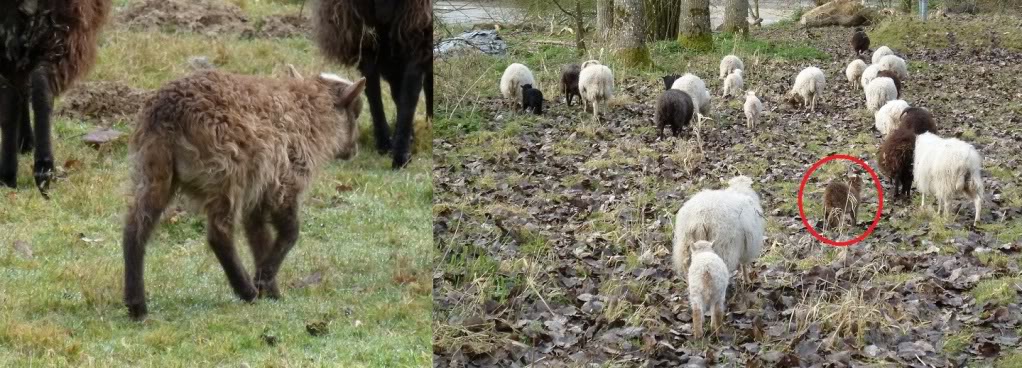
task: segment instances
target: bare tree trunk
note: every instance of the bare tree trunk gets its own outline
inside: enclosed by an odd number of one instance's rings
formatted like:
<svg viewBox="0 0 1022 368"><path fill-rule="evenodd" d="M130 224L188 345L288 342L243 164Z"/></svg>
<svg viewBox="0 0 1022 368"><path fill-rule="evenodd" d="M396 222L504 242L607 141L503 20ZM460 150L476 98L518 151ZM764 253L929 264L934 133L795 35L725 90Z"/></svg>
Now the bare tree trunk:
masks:
<svg viewBox="0 0 1022 368"><path fill-rule="evenodd" d="M585 35L584 21L582 9L581 0L575 0L575 14L576 30L575 34L577 55L580 57L586 55L586 47L584 39Z"/></svg>
<svg viewBox="0 0 1022 368"><path fill-rule="evenodd" d="M614 20L613 14L614 0L597 0L597 26L599 37L605 41L609 39L613 30Z"/></svg>
<svg viewBox="0 0 1022 368"><path fill-rule="evenodd" d="M672 40L676 39L678 35L678 21L681 9L682 0L643 0L644 4L644 11L646 19L646 32L646 41Z"/></svg>
<svg viewBox="0 0 1022 368"><path fill-rule="evenodd" d="M725 8L723 26L722 28L724 32L733 33L737 35L746 36L749 31L749 25L746 16L748 13L748 0L727 0L725 4Z"/></svg>
<svg viewBox="0 0 1022 368"><path fill-rule="evenodd" d="M682 0L681 15L679 19L679 42L685 47L703 50L713 49L709 7L709 0Z"/></svg>
<svg viewBox="0 0 1022 368"><path fill-rule="evenodd" d="M614 6L614 13L619 19L617 30L617 58L627 65L634 66L647 66L652 64L651 58L645 43L645 17L642 0L616 0Z"/></svg>

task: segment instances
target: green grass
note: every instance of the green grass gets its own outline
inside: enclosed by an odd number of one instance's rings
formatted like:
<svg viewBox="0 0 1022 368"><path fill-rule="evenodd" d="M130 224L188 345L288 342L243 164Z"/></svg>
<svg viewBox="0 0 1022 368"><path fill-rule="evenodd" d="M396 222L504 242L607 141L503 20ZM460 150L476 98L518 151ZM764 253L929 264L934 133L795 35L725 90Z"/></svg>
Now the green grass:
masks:
<svg viewBox="0 0 1022 368"><path fill-rule="evenodd" d="M995 367L1000 368L1022 368L1022 349L1015 348L1015 350L1002 355L996 362Z"/></svg>
<svg viewBox="0 0 1022 368"><path fill-rule="evenodd" d="M965 48L985 48L991 46L990 31L996 32L1000 47L1017 50L1022 50L1022 31L1013 22L1013 18L1008 18L995 14L985 14L982 21L959 21L942 18L934 18L924 22L913 16L901 16L889 17L878 24L872 31L868 32L873 43L879 45L886 45L896 50L904 50L910 48L945 48L950 45L946 35L949 31L955 33L958 46Z"/></svg>
<svg viewBox="0 0 1022 368"><path fill-rule="evenodd" d="M1016 285L1022 281L1022 279L1015 277L1005 277L1007 278L991 279L985 280L978 283L971 292L977 304L982 304L988 302L998 305L1005 305L1018 302L1018 294L1016 291Z"/></svg>
<svg viewBox="0 0 1022 368"><path fill-rule="evenodd" d="M968 348L972 341L973 337L973 332L970 330L962 330L964 331L952 332L949 331L950 335L946 335L944 340L943 351L946 355L952 356L956 355Z"/></svg>
<svg viewBox="0 0 1022 368"><path fill-rule="evenodd" d="M372 151L368 109L360 121L363 130L362 153L352 161L331 163L316 179L305 200L301 215L301 237L279 274L283 297L280 301L260 300L249 305L234 297L218 262L207 248L202 215L168 212L148 245L146 277L150 316L144 323L131 322L121 301L123 270L120 245L128 187L129 162L124 138L97 151L82 145L79 137L96 128L90 123L57 118L53 139L58 166L73 161L66 178L53 183L51 201L44 201L32 184L30 156L21 156L18 190L0 188L0 333L0 366L239 366L425 366L431 361L431 332L432 166L429 135L417 137L419 152L406 170L391 171L389 158ZM98 64L87 79L123 82L134 87L152 89L189 72L184 61L191 55L209 55L223 70L262 75L276 74L283 63L293 63L304 73L339 69L324 62L313 44L305 39L243 40L184 34L131 32L110 27L104 34ZM249 0L245 11L282 12L299 5ZM248 270L252 270L250 254L239 230L236 244ZM325 323L328 333L316 337L307 332L306 324ZM299 289L294 284L316 273L323 275L321 281ZM27 245L34 255L26 257L11 246L16 242ZM114 127L127 133L132 128L121 121ZM394 106L385 98L388 116L394 117ZM341 69L340 74L358 76L352 69Z"/></svg>

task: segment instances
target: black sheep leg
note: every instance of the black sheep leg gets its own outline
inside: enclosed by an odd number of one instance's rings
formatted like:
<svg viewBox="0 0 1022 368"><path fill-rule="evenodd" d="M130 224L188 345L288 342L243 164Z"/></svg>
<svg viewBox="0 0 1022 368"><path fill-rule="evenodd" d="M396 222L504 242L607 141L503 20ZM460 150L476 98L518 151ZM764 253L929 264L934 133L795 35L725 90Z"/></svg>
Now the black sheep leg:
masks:
<svg viewBox="0 0 1022 368"><path fill-rule="evenodd" d="M21 115L24 111L24 102L14 86L8 85L0 90L0 184L15 188L17 183L18 155L18 133L21 122Z"/></svg>
<svg viewBox="0 0 1022 368"><path fill-rule="evenodd" d="M383 106L381 94L381 84L379 70L375 60L369 60L363 59L360 64L359 68L366 79L366 93L369 105L374 128L374 134L377 151L381 154L385 154L391 150L390 133Z"/></svg>
<svg viewBox="0 0 1022 368"><path fill-rule="evenodd" d="M25 100L22 104L22 114L20 114L19 121L18 140L19 152L22 154L26 154L33 151L34 145L33 133L31 125L31 116L27 113L28 109L27 105L29 101Z"/></svg>
<svg viewBox="0 0 1022 368"><path fill-rule="evenodd" d="M424 87L426 107L427 111L427 117L431 120L433 120L434 113L433 112L433 77L434 79L432 68L431 66L430 69L425 72L424 83L423 87Z"/></svg>
<svg viewBox="0 0 1022 368"><path fill-rule="evenodd" d="M32 106L35 118L35 148L33 172L36 185L42 195L46 198L48 188L51 182L54 170L54 162L51 139L51 114L54 99L46 73L43 68L37 68L32 75ZM28 115L26 110L25 115Z"/></svg>
<svg viewBox="0 0 1022 368"><path fill-rule="evenodd" d="M422 91L424 70L421 66L413 63L407 63L401 78L399 99L394 99L397 106L397 114L395 138L393 168L399 169L405 166L410 158L410 145L412 140L414 116L419 97Z"/></svg>

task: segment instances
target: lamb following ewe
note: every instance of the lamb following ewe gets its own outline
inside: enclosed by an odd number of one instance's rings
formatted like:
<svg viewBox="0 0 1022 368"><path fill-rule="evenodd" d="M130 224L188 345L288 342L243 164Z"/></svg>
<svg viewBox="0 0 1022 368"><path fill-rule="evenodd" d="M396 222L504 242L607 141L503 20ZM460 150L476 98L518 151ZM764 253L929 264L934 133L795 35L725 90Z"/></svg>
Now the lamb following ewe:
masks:
<svg viewBox="0 0 1022 368"><path fill-rule="evenodd" d="M786 101L790 104L796 105L800 104L807 107L810 107L811 111L815 111L817 100L821 95L825 88L825 77L822 71L816 67L808 67L801 71L797 76L791 90L785 96Z"/></svg>
<svg viewBox="0 0 1022 368"><path fill-rule="evenodd" d="M657 123L658 137L662 139L665 126L670 126L672 135L676 137L681 133L684 127L688 125L692 117L694 109L691 97L686 92L670 89L661 94L657 101L654 119Z"/></svg>
<svg viewBox="0 0 1022 368"><path fill-rule="evenodd" d="M581 100L581 95L579 89L579 76L581 69L580 64L569 64L562 67L561 74L561 89L566 101L567 105L571 106L572 98L576 96Z"/></svg>
<svg viewBox="0 0 1022 368"><path fill-rule="evenodd" d="M148 99L139 116L128 147L133 163L134 196L127 215L123 236L123 252L125 263L125 301L131 317L139 321L147 314L143 275L143 261L146 245L161 215L178 190L205 206L208 241L236 295L247 302L259 297L279 298L277 275L283 261L299 237L299 200L310 184L314 174L334 157L349 159L357 153L358 130L357 121L362 109L361 94L367 81L363 78L354 83L331 74L303 80L293 69L289 80L242 76L214 70L202 71L167 84ZM240 215L255 262L254 279L249 277L235 251L234 234L236 215ZM268 224L273 224L275 238L271 236Z"/></svg>
<svg viewBox="0 0 1022 368"><path fill-rule="evenodd" d="M703 324L705 311L709 310L711 317L711 328L716 331L722 326L724 315L727 288L729 283L730 274L726 264L713 250L711 242L701 240L695 242L692 246L692 256L691 265L687 274L689 298L692 316L694 337L699 338L703 337Z"/></svg>
<svg viewBox="0 0 1022 368"><path fill-rule="evenodd" d="M691 248L695 241L703 240L712 242L714 252L720 256L728 267L729 273L734 271L741 265L747 265L757 259L762 251L763 237L765 232L764 213L760 205L759 197L751 187L752 180L745 176L738 176L731 179L727 188L722 190L705 190L698 193L688 200L676 214L673 241L673 263L678 275L687 275L690 263ZM749 281L748 269L742 271L743 278Z"/></svg>
<svg viewBox="0 0 1022 368"><path fill-rule="evenodd" d="M873 79L877 78L878 74L880 71L880 67L875 64L868 66L862 73L860 77L860 86L864 89Z"/></svg>
<svg viewBox="0 0 1022 368"><path fill-rule="evenodd" d="M842 220L846 217L850 219L850 223L854 225L857 220L858 207L861 201L861 179L855 175L851 174L842 180L832 180L826 185L824 193L824 214L828 228L834 228L843 223Z"/></svg>
<svg viewBox="0 0 1022 368"><path fill-rule="evenodd" d="M886 136L896 129L900 126L900 119L904 111L909 108L908 103L902 100L893 100L886 103L874 114L875 120L875 128L882 136Z"/></svg>
<svg viewBox="0 0 1022 368"><path fill-rule="evenodd" d="M722 97L740 97L744 88L743 73L742 69L736 69L725 78L723 89Z"/></svg>
<svg viewBox="0 0 1022 368"><path fill-rule="evenodd" d="M522 101L523 111L529 112L530 108L535 115L542 115L543 110L543 95L541 91L532 87L530 84L522 85Z"/></svg>
<svg viewBox="0 0 1022 368"><path fill-rule="evenodd" d="M522 101L522 86L527 85L537 85L530 69L524 65L519 63L511 63L505 70L501 78L499 86L502 96L513 105L516 102Z"/></svg>
<svg viewBox="0 0 1022 368"><path fill-rule="evenodd" d="M867 66L863 60L859 59L855 59L847 65L845 72L846 77L850 84L854 87L859 83L859 79L862 75Z"/></svg>
<svg viewBox="0 0 1022 368"><path fill-rule="evenodd" d="M599 122L599 113L598 106L605 103L613 97L614 83L614 78L612 70L595 60L590 60L583 63L579 78L579 90L584 102L592 104L594 117Z"/></svg>
<svg viewBox="0 0 1022 368"><path fill-rule="evenodd" d="M744 70L745 68L743 63L741 59L734 55L726 55L721 61L719 68L720 72L719 79L723 79L734 71L740 69Z"/></svg>
<svg viewBox="0 0 1022 368"><path fill-rule="evenodd" d="M754 128L759 121L764 108L762 102L759 100L754 91L747 91L746 96L746 100L743 107L745 115L747 119L747 127L751 129Z"/></svg>
<svg viewBox="0 0 1022 368"><path fill-rule="evenodd" d="M866 105L867 109L875 113L886 103L897 99L897 89L895 83L889 78L881 77L873 80L865 87Z"/></svg>
<svg viewBox="0 0 1022 368"><path fill-rule="evenodd" d="M880 70L877 74L877 78L890 78L893 82L895 86L897 95L896 94L897 99L901 97L902 86L900 77L895 72L888 70Z"/></svg>
<svg viewBox="0 0 1022 368"><path fill-rule="evenodd" d="M908 79L909 77L907 65L904 59L894 55L888 55L881 58L877 64L880 70L889 70L895 72L900 80L904 81Z"/></svg>
<svg viewBox="0 0 1022 368"><path fill-rule="evenodd" d="M956 196L963 195L973 201L975 210L974 225L978 224L983 197L984 189L980 172L983 159L972 145L954 138L941 138L931 133L924 133L916 136L913 165L913 177L915 186L922 196L921 207L926 208L926 194L935 195L939 214L950 216L951 202Z"/></svg>

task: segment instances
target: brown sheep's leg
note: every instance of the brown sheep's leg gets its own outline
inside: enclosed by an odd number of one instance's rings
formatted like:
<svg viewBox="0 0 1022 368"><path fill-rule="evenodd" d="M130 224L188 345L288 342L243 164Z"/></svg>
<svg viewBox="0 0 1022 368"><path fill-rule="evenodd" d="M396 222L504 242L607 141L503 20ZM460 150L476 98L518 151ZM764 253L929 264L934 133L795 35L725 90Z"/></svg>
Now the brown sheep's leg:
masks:
<svg viewBox="0 0 1022 368"><path fill-rule="evenodd" d="M389 128L386 118L382 101L380 76L376 61L363 59L359 68L366 79L366 85L365 92L367 97L374 128L374 136L378 153L382 154L386 154L391 151L391 146Z"/></svg>
<svg viewBox="0 0 1022 368"><path fill-rule="evenodd" d="M256 282L260 296L276 299L280 298L276 277L284 260L299 238L298 206L296 202L275 210L272 214L272 222L277 232L277 239L261 263L257 265Z"/></svg>
<svg viewBox="0 0 1022 368"><path fill-rule="evenodd" d="M134 203L128 211L123 236L123 255L125 263L125 303L128 308L129 316L135 320L142 320L147 313L144 285L144 257L146 244L166 207L173 196L174 190L172 179L169 172L158 172L155 177L147 177L148 183L135 193Z"/></svg>
<svg viewBox="0 0 1022 368"><path fill-rule="evenodd" d="M54 171L54 162L51 139L51 116L54 99L45 70L41 68L35 71L32 76L32 105L35 116L35 148L33 172L36 185L43 196L47 198L47 191L52 179ZM27 124L27 109L25 113ZM25 131L31 132L32 128Z"/></svg>
<svg viewBox="0 0 1022 368"><path fill-rule="evenodd" d="M0 91L0 128L0 184L15 188L17 183L18 155L18 144L19 128L21 124L21 115L24 111L24 101L12 85L4 85Z"/></svg>
<svg viewBox="0 0 1022 368"><path fill-rule="evenodd" d="M256 268L255 280L259 280L259 266L264 262L271 250L273 240L269 231L267 218L264 206L260 205L245 216L244 223L244 227L247 240L254 259L254 264Z"/></svg>
<svg viewBox="0 0 1022 368"><path fill-rule="evenodd" d="M693 302L692 308L693 334L695 338L701 338L703 335L703 311L701 307Z"/></svg>
<svg viewBox="0 0 1022 368"><path fill-rule="evenodd" d="M718 302L713 304L711 311L711 325L715 333L719 333L722 326L723 319L724 313L723 314L724 305L723 307L724 302L723 298Z"/></svg>
<svg viewBox="0 0 1022 368"><path fill-rule="evenodd" d="M244 301L252 301L257 296L257 292L243 266L236 252L233 236L234 232L234 212L229 198L222 196L211 201L206 207L208 221L207 235L209 244L222 267L235 294Z"/></svg>

